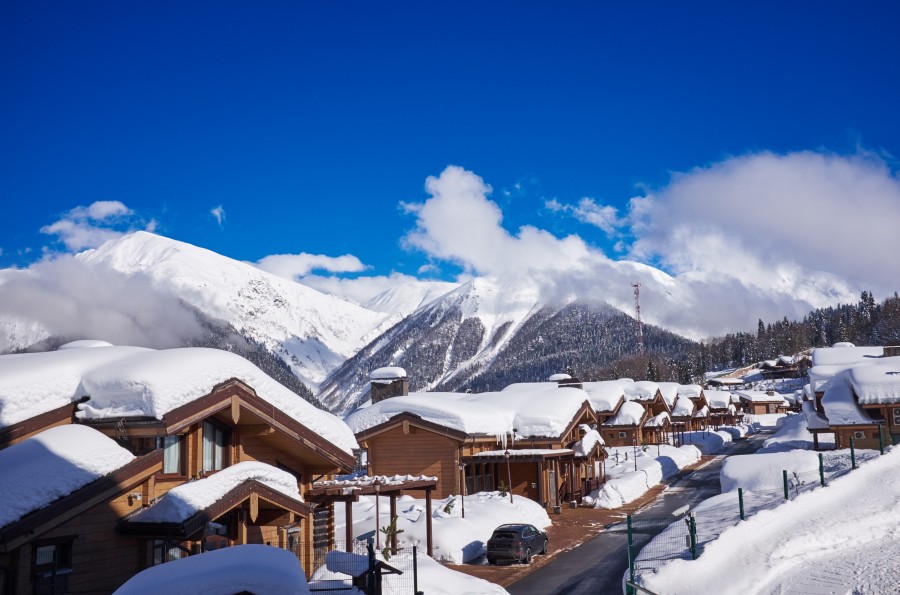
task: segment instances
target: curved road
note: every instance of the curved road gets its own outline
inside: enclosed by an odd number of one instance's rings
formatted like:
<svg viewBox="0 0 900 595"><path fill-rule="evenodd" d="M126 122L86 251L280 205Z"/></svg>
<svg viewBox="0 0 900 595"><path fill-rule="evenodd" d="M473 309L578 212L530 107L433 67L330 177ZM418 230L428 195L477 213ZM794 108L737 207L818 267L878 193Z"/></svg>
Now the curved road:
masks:
<svg viewBox="0 0 900 595"><path fill-rule="evenodd" d="M623 577L627 569L627 535L623 532L604 532L569 552L562 553L553 561L507 587L510 595L605 594L622 595ZM685 506L693 506L704 500L720 493L719 472L723 461L727 456L753 453L761 446L766 434L756 434L734 442L725 455L720 455L703 466L672 482L659 498L638 513L658 517L669 515ZM635 553L666 527L660 526L650 533L634 533Z"/></svg>

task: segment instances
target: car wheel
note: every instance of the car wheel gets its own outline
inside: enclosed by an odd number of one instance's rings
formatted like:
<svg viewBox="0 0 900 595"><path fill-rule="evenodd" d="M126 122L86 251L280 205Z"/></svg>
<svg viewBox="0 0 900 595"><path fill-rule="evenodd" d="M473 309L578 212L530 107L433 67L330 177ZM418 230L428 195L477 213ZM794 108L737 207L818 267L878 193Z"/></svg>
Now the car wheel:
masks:
<svg viewBox="0 0 900 595"><path fill-rule="evenodd" d="M530 547L525 550L524 560L523 560L525 564L529 564L531 563L532 555L532 551Z"/></svg>
<svg viewBox="0 0 900 595"><path fill-rule="evenodd" d="M541 553L542 554L544 555L548 554L549 550L549 544L547 539L545 539L543 543L543 547Z"/></svg>

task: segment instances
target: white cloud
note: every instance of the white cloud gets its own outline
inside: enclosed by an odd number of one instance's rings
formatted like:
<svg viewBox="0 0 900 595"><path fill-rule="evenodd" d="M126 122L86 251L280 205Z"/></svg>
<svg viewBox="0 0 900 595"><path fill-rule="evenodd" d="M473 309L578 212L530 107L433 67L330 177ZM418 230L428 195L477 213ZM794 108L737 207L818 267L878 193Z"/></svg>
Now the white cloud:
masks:
<svg viewBox="0 0 900 595"><path fill-rule="evenodd" d="M283 254L266 256L255 263L258 267L271 273L287 279L296 280L307 275L313 270L326 271L333 273L352 273L365 271L367 267L355 256L348 254L336 257L304 253L298 254Z"/></svg>
<svg viewBox="0 0 900 595"><path fill-rule="evenodd" d="M574 206L561 203L555 199L547 200L545 205L550 211L568 213L579 221L595 226L602 230L609 236L613 236L619 228L627 222L619 217L617 208L609 205L599 205L592 198L584 197Z"/></svg>
<svg viewBox="0 0 900 595"><path fill-rule="evenodd" d="M218 225L221 227L226 218L226 214L224 209L221 204L210 210L210 214L216 219Z"/></svg>
<svg viewBox="0 0 900 595"><path fill-rule="evenodd" d="M96 247L109 240L114 239L130 231L134 231L137 222L133 211L119 201L97 201L88 206L78 206L65 213L61 219L40 229L41 233L54 236L72 252Z"/></svg>

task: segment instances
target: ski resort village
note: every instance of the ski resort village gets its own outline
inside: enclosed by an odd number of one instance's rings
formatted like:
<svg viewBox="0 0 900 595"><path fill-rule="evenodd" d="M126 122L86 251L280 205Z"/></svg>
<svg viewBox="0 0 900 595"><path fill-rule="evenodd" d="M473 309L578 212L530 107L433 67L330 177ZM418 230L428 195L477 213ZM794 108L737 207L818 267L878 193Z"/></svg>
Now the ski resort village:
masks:
<svg viewBox="0 0 900 595"><path fill-rule="evenodd" d="M245 264L143 231L78 255L79 266L111 275L156 277L201 330L190 345L164 348L114 344L106 339L53 337L44 326L7 316L2 327L18 346L0 357L0 579L3 593L434 593L896 593L895 567L876 562L898 548L900 468L892 445L900 440L900 348L838 342L693 376L698 353L714 368L714 352L740 339L750 351L793 345L801 323L780 323L690 348L685 358L654 356L646 347L663 332L640 321L640 285L633 284L634 316L575 303L552 312L551 304L524 304L528 291L480 279L425 302L400 321L370 310L354 340L369 343L335 368L326 334L296 332L310 321L289 292L312 291ZM603 364L599 346L594 367L581 356L578 370L555 363L554 324L574 334L578 322L605 327L631 355ZM843 311L859 331L886 329L897 298L876 305L867 295ZM341 338L340 316L357 307L319 294L321 327ZM532 344L533 367L515 346L523 333ZM812 316L826 337L848 330ZM197 301L208 292L217 300L212 310ZM616 375L625 365L635 378ZM305 387L318 385L320 401Z"/></svg>

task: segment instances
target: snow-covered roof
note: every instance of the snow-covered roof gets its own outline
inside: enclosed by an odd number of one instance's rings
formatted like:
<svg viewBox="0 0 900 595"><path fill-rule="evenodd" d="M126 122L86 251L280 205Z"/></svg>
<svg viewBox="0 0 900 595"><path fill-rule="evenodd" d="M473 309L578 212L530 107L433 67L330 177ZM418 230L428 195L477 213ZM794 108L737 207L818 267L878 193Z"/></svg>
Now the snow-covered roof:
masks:
<svg viewBox="0 0 900 595"><path fill-rule="evenodd" d="M709 414L709 407L705 405L702 407L694 413L693 417L696 418L706 418Z"/></svg>
<svg viewBox="0 0 900 595"><path fill-rule="evenodd" d="M577 457L585 457L594 449L597 444L604 446L605 442L598 431L591 429L578 441L572 447Z"/></svg>
<svg viewBox="0 0 900 595"><path fill-rule="evenodd" d="M588 395L591 405L596 412L609 412L613 411L619 402L624 396L625 392L624 387L628 384L633 384L632 380L614 380L610 381L588 382L583 383L583 389Z"/></svg>
<svg viewBox="0 0 900 595"><path fill-rule="evenodd" d="M695 407L694 403L689 397L679 396L676 401L672 410L672 417L681 417L690 416L694 413Z"/></svg>
<svg viewBox="0 0 900 595"><path fill-rule="evenodd" d="M297 501L302 501L297 485L297 480L292 474L267 464L254 461L245 461L225 468L208 477L180 485L170 490L154 504L130 517L129 522L146 523L180 523L219 501L229 492L246 481L255 480Z"/></svg>
<svg viewBox="0 0 900 595"><path fill-rule="evenodd" d="M553 382L557 382L565 380L572 380L572 376L566 373L558 373L551 375L548 379L548 381Z"/></svg>
<svg viewBox="0 0 900 595"><path fill-rule="evenodd" d="M874 363L867 365L854 367L849 372L849 380L860 403L865 405L874 404L893 404L900 403L900 361L896 358L886 358L883 363Z"/></svg>
<svg viewBox="0 0 900 595"><path fill-rule="evenodd" d="M340 419L328 412L318 409L267 375L246 359L226 351L204 348L177 348L164 350L142 350L111 364L92 368L85 373L82 379L83 388L91 397L90 401L81 405L77 416L82 419L120 418L145 416L162 419L168 412L207 394L217 385L233 378L237 378L253 388L257 395L309 429L348 453L358 446L352 432ZM103 348L64 352L73 354L101 352Z"/></svg>
<svg viewBox="0 0 900 595"><path fill-rule="evenodd" d="M673 406L678 395L679 384L675 382L659 382L658 387L665 401L670 408Z"/></svg>
<svg viewBox="0 0 900 595"><path fill-rule="evenodd" d="M93 369L149 350L136 347L98 347L94 348L75 348L59 351L6 355L0 356L0 429L71 403L88 394L82 383L83 376Z"/></svg>
<svg viewBox="0 0 900 595"><path fill-rule="evenodd" d="M369 375L370 380L394 380L407 377L407 373L405 369L400 367L392 366L390 367L384 367L378 368L370 372Z"/></svg>
<svg viewBox="0 0 900 595"><path fill-rule="evenodd" d="M507 450L496 450L479 452L473 456L476 457L491 458L501 456L505 456L508 451L510 458L523 457L555 455L561 456L574 454L576 452L571 449L519 449L511 448Z"/></svg>
<svg viewBox="0 0 900 595"><path fill-rule="evenodd" d="M813 366L826 365L845 365L858 363L873 358L877 358L884 355L884 351L883 347L870 346L871 347L857 347L850 343L838 343L831 347L819 348L813 349L811 354Z"/></svg>
<svg viewBox="0 0 900 595"><path fill-rule="evenodd" d="M112 347L113 345L107 341L86 339L84 340L78 340L69 342L58 347L57 350L78 349L84 348L107 347Z"/></svg>
<svg viewBox="0 0 900 595"><path fill-rule="evenodd" d="M640 424L645 414L645 408L635 401L626 401L619 409L615 416L605 422L603 426L624 426Z"/></svg>
<svg viewBox="0 0 900 595"><path fill-rule="evenodd" d="M44 507L59 499L124 466L135 458L130 452L118 445L115 441L92 428L78 425L66 425L52 428L0 451L0 528L20 519L29 513Z"/></svg>
<svg viewBox="0 0 900 595"><path fill-rule="evenodd" d="M703 390L701 386L697 384L680 384L678 387L678 396L684 396L690 398L698 398L702 395Z"/></svg>
<svg viewBox="0 0 900 595"><path fill-rule="evenodd" d="M306 595L310 593L304 572L297 556L290 551L271 546L250 544L235 546L189 556L151 567L135 575L116 591L114 595L144 595L148 593L166 593L170 595L183 595L189 593L202 593L210 595L228 594L241 592L258 593L276 593L286 595Z"/></svg>
<svg viewBox="0 0 900 595"><path fill-rule="evenodd" d="M411 413L431 422L470 434L483 434L501 437L512 433L514 428L519 435L553 437L558 436L566 429L589 395L583 390L571 387L561 388L554 383L530 383L498 392L474 393L412 393L407 396L391 398L358 410L346 418L347 424L357 433L381 424L402 413Z"/></svg>
<svg viewBox="0 0 900 595"><path fill-rule="evenodd" d="M741 399L752 402L767 403L776 402L780 403L784 401L784 397L779 394L770 395L763 391L751 391L739 391L735 394Z"/></svg>
<svg viewBox="0 0 900 595"><path fill-rule="evenodd" d="M728 407L731 402L731 391L707 390L705 393L706 399L711 409L723 409Z"/></svg>
<svg viewBox="0 0 900 595"><path fill-rule="evenodd" d="M339 487L343 488L348 492L372 486L378 480L382 486L396 486L411 482L428 481L437 481L437 477L424 475L414 476L408 475L378 476L358 476L351 479L335 480L326 480L318 481L313 484L313 488L326 487Z"/></svg>
<svg viewBox="0 0 900 595"><path fill-rule="evenodd" d="M868 424L874 423L870 416L860 407L854 396L847 373L844 372L830 382L822 398L821 402L830 426Z"/></svg>
<svg viewBox="0 0 900 595"><path fill-rule="evenodd" d="M659 427L664 426L666 422L671 420L667 412L662 412L645 421L644 427Z"/></svg>
<svg viewBox="0 0 900 595"><path fill-rule="evenodd" d="M827 418L817 411L815 405L812 401L804 401L802 404L802 411L805 416L808 430L821 430L830 428Z"/></svg>
<svg viewBox="0 0 900 595"><path fill-rule="evenodd" d="M711 384L728 385L736 385L745 384L746 382L743 378L723 377L719 377L715 378L710 378L707 382Z"/></svg>
<svg viewBox="0 0 900 595"><path fill-rule="evenodd" d="M648 381L637 381L639 382L627 383L624 385L625 395L628 400L646 401L654 399L658 390L659 392L659 386L656 382Z"/></svg>

